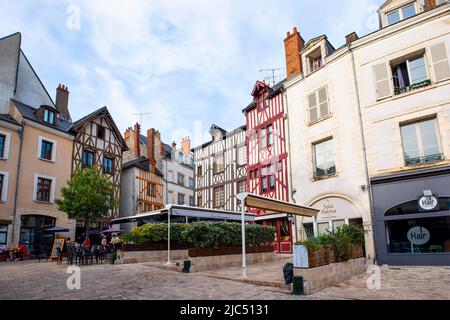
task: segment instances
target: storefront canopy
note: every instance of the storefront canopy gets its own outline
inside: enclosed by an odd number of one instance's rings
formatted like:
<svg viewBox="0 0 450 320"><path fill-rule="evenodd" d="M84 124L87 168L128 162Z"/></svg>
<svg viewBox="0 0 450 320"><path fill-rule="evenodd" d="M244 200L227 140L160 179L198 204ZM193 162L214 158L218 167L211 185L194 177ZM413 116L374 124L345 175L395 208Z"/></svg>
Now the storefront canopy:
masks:
<svg viewBox="0 0 450 320"><path fill-rule="evenodd" d="M306 207L291 203L272 199L248 193L242 193L237 197L240 199L244 199L245 206L252 208L261 209L265 210L269 212L284 213L290 215L310 217L316 217L319 211L310 207Z"/></svg>

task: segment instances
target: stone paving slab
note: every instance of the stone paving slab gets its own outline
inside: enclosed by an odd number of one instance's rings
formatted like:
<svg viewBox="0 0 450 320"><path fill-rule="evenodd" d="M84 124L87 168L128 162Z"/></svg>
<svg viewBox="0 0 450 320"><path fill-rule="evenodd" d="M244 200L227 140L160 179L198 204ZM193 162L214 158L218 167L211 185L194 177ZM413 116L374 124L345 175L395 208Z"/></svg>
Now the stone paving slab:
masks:
<svg viewBox="0 0 450 320"><path fill-rule="evenodd" d="M283 289L215 278L200 274L186 274L157 268L143 264L81 266L81 290L68 290L65 282L70 275L66 273L67 265L58 266L54 263L25 263L15 262L13 263L0 263L0 300L15 299L66 299L70 300L81 299L93 300L106 299L138 299L151 299L155 300L172 299L209 300L211 299L224 300L236 299L249 300L259 299L263 300L320 299L385 299L389 300L400 299L450 299L450 268L438 267L408 267L394 268L384 267L380 268L381 286L379 290L368 290L366 282L370 274L363 274L309 296L293 296ZM266 274L267 279L281 276L279 266L274 266L277 274ZM224 274L232 271L222 270Z"/></svg>

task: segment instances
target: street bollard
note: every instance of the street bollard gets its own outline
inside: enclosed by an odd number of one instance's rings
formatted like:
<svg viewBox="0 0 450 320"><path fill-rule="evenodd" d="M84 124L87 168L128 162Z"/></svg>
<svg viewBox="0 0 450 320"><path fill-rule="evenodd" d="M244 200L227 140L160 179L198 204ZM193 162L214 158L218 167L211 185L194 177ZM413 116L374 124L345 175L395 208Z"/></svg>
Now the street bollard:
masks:
<svg viewBox="0 0 450 320"><path fill-rule="evenodd" d="M304 295L304 281L303 277L299 276L294 276L293 281L293 294L296 295Z"/></svg>

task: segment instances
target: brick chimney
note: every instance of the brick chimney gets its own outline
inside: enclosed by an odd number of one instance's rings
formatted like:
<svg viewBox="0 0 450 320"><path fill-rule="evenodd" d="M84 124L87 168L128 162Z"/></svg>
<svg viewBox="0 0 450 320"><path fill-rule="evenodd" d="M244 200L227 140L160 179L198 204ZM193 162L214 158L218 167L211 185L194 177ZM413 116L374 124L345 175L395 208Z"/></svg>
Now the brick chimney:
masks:
<svg viewBox="0 0 450 320"><path fill-rule="evenodd" d="M147 130L147 158L152 162L156 162L155 159L154 153L155 149L155 133L156 133L154 128Z"/></svg>
<svg viewBox="0 0 450 320"><path fill-rule="evenodd" d="M182 139L181 144L181 148L183 153L185 157L189 157L191 152L191 142L190 137L186 137Z"/></svg>
<svg viewBox="0 0 450 320"><path fill-rule="evenodd" d="M300 54L304 47L305 43L299 32L295 26L293 29L293 34L287 31L287 36L285 40L284 39L285 49L286 63L287 77L288 79L303 72L303 67Z"/></svg>
<svg viewBox="0 0 450 320"><path fill-rule="evenodd" d="M424 9L426 11L432 10L432 9L436 8L437 4L436 6L436 0L425 0L425 4Z"/></svg>
<svg viewBox="0 0 450 320"><path fill-rule="evenodd" d="M139 158L141 156L140 153L140 141L139 136L140 138L140 127L139 123L136 123L134 127L133 146L133 153L135 158Z"/></svg>
<svg viewBox="0 0 450 320"><path fill-rule="evenodd" d="M68 108L69 94L68 87L64 85L60 84L59 84L56 90L56 109L59 113L61 119L68 121L71 121L71 117Z"/></svg>
<svg viewBox="0 0 450 320"><path fill-rule="evenodd" d="M357 36L356 32L352 32L352 33L346 36L346 44L349 44L359 39L358 34Z"/></svg>

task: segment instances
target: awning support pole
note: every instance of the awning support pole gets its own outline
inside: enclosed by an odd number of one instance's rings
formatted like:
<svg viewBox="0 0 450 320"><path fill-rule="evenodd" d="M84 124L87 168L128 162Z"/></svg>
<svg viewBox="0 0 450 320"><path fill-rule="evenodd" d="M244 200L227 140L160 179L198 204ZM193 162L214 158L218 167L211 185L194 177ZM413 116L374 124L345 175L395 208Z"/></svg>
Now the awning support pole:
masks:
<svg viewBox="0 0 450 320"><path fill-rule="evenodd" d="M168 245L168 251L167 264L170 265L171 263L171 254L170 249L171 231L170 233L171 225L171 215L172 211L171 207L168 211Z"/></svg>
<svg viewBox="0 0 450 320"><path fill-rule="evenodd" d="M241 217L242 237L242 276L244 279L247 278L246 261L246 251L245 232L245 210L244 201L241 201L242 210L241 211Z"/></svg>

